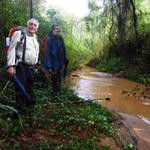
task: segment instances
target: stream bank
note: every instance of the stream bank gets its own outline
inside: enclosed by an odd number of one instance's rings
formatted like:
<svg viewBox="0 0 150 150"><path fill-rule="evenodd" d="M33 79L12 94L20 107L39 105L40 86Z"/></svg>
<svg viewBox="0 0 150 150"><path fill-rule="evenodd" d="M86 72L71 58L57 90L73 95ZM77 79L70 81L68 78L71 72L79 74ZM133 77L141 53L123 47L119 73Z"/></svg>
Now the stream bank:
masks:
<svg viewBox="0 0 150 150"><path fill-rule="evenodd" d="M150 125L145 123L144 121L140 119L135 116L127 114L121 113L118 114L121 115L123 119L122 121L124 125L128 128L132 136L135 137L136 141L136 146L137 144L136 148L137 146L136 150L150 150Z"/></svg>
<svg viewBox="0 0 150 150"><path fill-rule="evenodd" d="M95 100L103 106L112 111L120 115L122 119L121 120L125 127L127 127L132 136L136 138L137 142L137 146L136 149L139 150L149 150L150 144L150 133L149 135L150 127L149 123L150 119L150 100L148 99L138 99L137 97L133 96L124 95L123 96L122 91L132 90L137 84L137 83L124 79L115 77L111 74L99 72L95 69L85 66L80 66L76 71L72 72L68 80L72 89L79 95L77 96L84 98L85 100L89 99L93 99ZM139 89L140 88L144 88L144 85L140 84L138 84ZM109 97L110 101L106 101Z"/></svg>

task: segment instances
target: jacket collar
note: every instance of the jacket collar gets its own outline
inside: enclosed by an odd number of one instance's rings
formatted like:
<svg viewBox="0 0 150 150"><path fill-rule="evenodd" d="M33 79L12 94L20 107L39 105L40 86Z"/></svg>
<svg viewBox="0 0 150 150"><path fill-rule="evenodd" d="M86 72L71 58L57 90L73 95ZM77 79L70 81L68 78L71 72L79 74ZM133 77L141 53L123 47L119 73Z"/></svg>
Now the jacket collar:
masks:
<svg viewBox="0 0 150 150"><path fill-rule="evenodd" d="M27 29L25 30L28 36L35 37L36 36L35 32L34 34L29 33Z"/></svg>
<svg viewBox="0 0 150 150"><path fill-rule="evenodd" d="M49 34L49 37L53 39L55 39L54 34L53 36L52 30Z"/></svg>

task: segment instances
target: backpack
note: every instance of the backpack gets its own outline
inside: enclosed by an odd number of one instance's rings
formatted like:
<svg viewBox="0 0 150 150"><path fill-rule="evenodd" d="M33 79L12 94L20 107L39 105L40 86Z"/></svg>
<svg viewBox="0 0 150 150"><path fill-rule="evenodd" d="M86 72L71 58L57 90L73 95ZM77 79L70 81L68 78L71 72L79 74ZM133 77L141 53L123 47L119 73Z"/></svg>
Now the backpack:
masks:
<svg viewBox="0 0 150 150"><path fill-rule="evenodd" d="M6 55L9 50L10 44L10 43L12 36L15 32L20 30L21 31L21 35L20 42L17 44L16 49L18 48L20 43L22 43L23 39L24 40L23 49L23 55L22 59L24 62L25 54L26 44L26 40L25 27L21 26L17 26L19 27L15 27L11 29L8 35L8 37L6 37Z"/></svg>
<svg viewBox="0 0 150 150"><path fill-rule="evenodd" d="M41 42L42 52L43 56L44 54L45 42L48 37L48 35L46 35Z"/></svg>

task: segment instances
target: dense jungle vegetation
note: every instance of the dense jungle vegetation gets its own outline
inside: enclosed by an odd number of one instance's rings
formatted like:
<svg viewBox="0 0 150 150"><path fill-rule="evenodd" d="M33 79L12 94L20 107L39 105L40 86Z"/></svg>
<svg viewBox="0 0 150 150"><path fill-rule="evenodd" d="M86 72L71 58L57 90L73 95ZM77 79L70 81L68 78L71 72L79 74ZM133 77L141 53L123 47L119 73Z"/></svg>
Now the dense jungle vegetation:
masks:
<svg viewBox="0 0 150 150"><path fill-rule="evenodd" d="M150 2L147 0L88 0L89 15L83 18L78 18L65 13L64 11L57 8L51 7L46 8L44 4L45 0L34 0L33 11L34 9L34 17L38 19L40 23L40 27L38 33L37 32L39 43L49 33L51 25L55 23L59 24L62 28L62 34L66 43L67 55L70 61L69 68L69 73L79 65L77 64L85 63L102 71L108 71L117 73L121 76L146 84L149 84L150 80L149 76L150 72L150 8ZM22 147L22 149L67 149L71 150L82 149L88 149L93 150L97 149L102 150L113 149L106 143L98 145L100 137L112 137L116 132L113 121L115 116L99 105L88 102L84 102L73 93L69 88L65 86L61 95L53 97L49 100L50 95L48 91L50 87L46 83L38 82L43 80L39 77L35 85L35 93L37 97L37 102L38 106L35 110L27 109L28 117L24 114L19 114L19 120L16 120L11 116L18 113L13 107L15 102L14 91L12 87L12 83L9 84L5 92L1 94L0 103L1 110L0 111L0 149L17 149L18 147ZM26 22L30 17L30 0L0 0L0 74L0 89L2 89L8 80L6 68L6 63L5 40L11 28L21 25L26 26ZM117 149L133 149L133 145L129 143L124 143ZM43 57L41 52L40 57L41 64L43 61ZM81 135L81 130L85 132ZM100 131L102 135L99 135Z"/></svg>
<svg viewBox="0 0 150 150"><path fill-rule="evenodd" d="M118 1L111 0L107 0L109 1L104 1L102 5L98 4L99 1L90 1L89 4L90 12L89 16L85 17L85 20L87 24L88 30L93 36L93 41L94 49L96 48L98 53L97 58L97 68L103 71L109 70L113 70L117 72L120 71L124 71L122 75L132 80L144 83L149 83L149 64L150 66L149 57L150 57L149 50L149 27L150 29L149 20L150 15L149 12L149 8L150 4L149 1L143 0L116 0Z"/></svg>
<svg viewBox="0 0 150 150"><path fill-rule="evenodd" d="M92 59L95 61L91 64L95 64L97 68L103 71L109 70L120 71L126 71L122 73L123 76L136 81L144 83L148 82L149 78L149 67L150 63L149 40L149 24L150 14L149 10L150 4L148 0L88 0L89 15L81 19L77 18L78 17L68 15L64 11L57 8L49 7L47 10L44 5L44 0L34 0L34 17L40 21L40 26L38 34L39 41L41 41L45 35L49 32L50 28L53 23L59 23L63 29L63 36L65 39L67 50L67 54L70 59L70 71L78 64L87 62ZM1 65L5 65L5 38L8 34L11 28L15 26L21 25L25 26L28 19L30 15L30 0L16 0L18 1L10 0L1 0L0 3L0 21L1 19L0 25L1 29L0 34L0 39L1 43L0 47L1 51L0 56ZM42 60L42 54L41 57Z"/></svg>
<svg viewBox="0 0 150 150"><path fill-rule="evenodd" d="M63 29L63 35L65 39L67 50L67 54L70 59L70 71L78 64L87 62L93 58L94 62L97 68L103 71L109 70L120 71L125 71L124 76L132 79L139 82L146 83L148 79L150 60L149 43L149 24L150 14L149 10L150 4L148 0L88 0L89 15L81 19L74 16L71 16L59 9L50 7L47 10L44 5L44 0L34 0L34 17L40 21L40 26L38 34L39 40L40 42L46 34L47 35L49 31L52 24L56 23L60 24ZM30 0L19 0L15 1L11 0L0 0L1 13L0 20L1 20L0 25L1 29L0 34L1 45L0 46L1 51L0 56L0 60L2 63L5 59L5 38L8 34L11 28L15 26L22 25L26 26L26 21L30 15Z"/></svg>

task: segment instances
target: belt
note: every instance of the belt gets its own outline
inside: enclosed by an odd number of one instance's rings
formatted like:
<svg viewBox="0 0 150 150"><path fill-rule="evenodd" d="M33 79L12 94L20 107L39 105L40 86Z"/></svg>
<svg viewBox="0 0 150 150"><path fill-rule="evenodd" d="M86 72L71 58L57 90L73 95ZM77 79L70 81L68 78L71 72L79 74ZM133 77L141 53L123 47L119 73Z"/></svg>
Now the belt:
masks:
<svg viewBox="0 0 150 150"><path fill-rule="evenodd" d="M35 66L36 65L31 65L24 62L18 62L21 64L30 68L34 68Z"/></svg>

